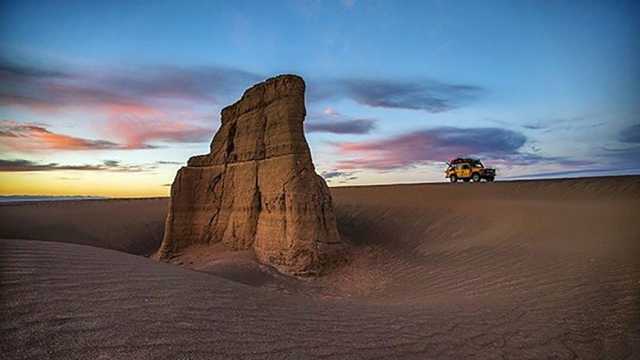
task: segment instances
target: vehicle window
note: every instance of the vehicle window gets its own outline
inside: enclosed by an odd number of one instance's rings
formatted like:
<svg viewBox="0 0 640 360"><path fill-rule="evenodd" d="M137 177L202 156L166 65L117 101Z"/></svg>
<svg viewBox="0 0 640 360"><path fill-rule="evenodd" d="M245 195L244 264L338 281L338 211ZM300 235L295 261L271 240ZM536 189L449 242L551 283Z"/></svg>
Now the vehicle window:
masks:
<svg viewBox="0 0 640 360"><path fill-rule="evenodd" d="M462 168L465 169L470 169L470 166L468 165L463 165Z"/></svg>

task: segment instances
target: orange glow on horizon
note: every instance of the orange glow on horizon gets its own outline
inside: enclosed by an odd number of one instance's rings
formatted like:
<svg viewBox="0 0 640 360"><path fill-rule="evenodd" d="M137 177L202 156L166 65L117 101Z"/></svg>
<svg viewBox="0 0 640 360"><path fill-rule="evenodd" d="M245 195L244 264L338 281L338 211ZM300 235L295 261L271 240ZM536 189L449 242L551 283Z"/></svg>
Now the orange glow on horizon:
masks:
<svg viewBox="0 0 640 360"><path fill-rule="evenodd" d="M0 195L45 195L64 196L71 195L117 197L161 197L168 196L170 187L162 185L172 181L164 181L156 174L104 172L90 171L83 172L52 171L48 172L28 172L0 173Z"/></svg>

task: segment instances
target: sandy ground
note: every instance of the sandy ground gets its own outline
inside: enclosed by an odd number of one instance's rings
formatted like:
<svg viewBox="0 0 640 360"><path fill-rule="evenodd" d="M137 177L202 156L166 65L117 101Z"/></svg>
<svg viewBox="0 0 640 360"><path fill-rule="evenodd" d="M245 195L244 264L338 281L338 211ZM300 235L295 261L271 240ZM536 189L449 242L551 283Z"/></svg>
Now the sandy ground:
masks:
<svg viewBox="0 0 640 360"><path fill-rule="evenodd" d="M148 255L157 250L162 240L164 225L168 202L168 198L155 198L151 199L75 200L36 202L26 202L18 204L0 204L0 238L11 238L56 241L87 245L117 250L138 255Z"/></svg>
<svg viewBox="0 0 640 360"><path fill-rule="evenodd" d="M377 186L332 189L341 234L354 245L350 263L319 279L291 279L255 262L250 252L230 253L221 248L191 250L172 264L159 263L138 254L151 254L161 238L166 199L128 200L99 200L0 206L0 303L0 353L7 359L206 359L215 358L458 359L463 358L494 359L632 359L640 356L640 177L553 180L471 184L432 184ZM13 240L8 238L50 240L54 241Z"/></svg>

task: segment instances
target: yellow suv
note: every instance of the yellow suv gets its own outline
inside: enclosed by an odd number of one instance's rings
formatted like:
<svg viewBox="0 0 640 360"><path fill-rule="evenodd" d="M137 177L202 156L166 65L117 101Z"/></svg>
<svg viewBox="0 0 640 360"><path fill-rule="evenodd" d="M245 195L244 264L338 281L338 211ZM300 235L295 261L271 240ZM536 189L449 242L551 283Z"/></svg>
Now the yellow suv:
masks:
<svg viewBox="0 0 640 360"><path fill-rule="evenodd" d="M444 176L454 183L460 180L467 182L471 180L475 182L479 182L484 179L489 182L495 181L495 169L484 167L480 160L467 158L458 158L447 163L448 167Z"/></svg>

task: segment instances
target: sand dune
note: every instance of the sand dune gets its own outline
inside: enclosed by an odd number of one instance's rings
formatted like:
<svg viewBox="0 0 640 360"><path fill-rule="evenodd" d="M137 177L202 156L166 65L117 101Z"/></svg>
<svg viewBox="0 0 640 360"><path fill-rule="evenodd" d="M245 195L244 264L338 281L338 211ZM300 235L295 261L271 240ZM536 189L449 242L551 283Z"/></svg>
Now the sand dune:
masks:
<svg viewBox="0 0 640 360"><path fill-rule="evenodd" d="M14 238L65 242L88 245L116 250L139 255L148 255L155 251L161 244L168 199L164 198L146 199L77 200L51 201L0 204L0 238Z"/></svg>
<svg viewBox="0 0 640 360"><path fill-rule="evenodd" d="M231 253L221 248L195 249L178 259L180 267L125 253L146 254L158 246L162 230L158 223L166 210L166 200L92 201L0 206L0 237L47 240L1 240L1 279L2 353L13 359L68 358L251 358L284 359L311 358L470 358L559 359L590 358L632 359L640 355L640 225L637 218L640 201L640 177L502 182L487 184L429 184L332 188L340 233L354 245L350 263L315 281L289 278L256 263L250 253Z"/></svg>

